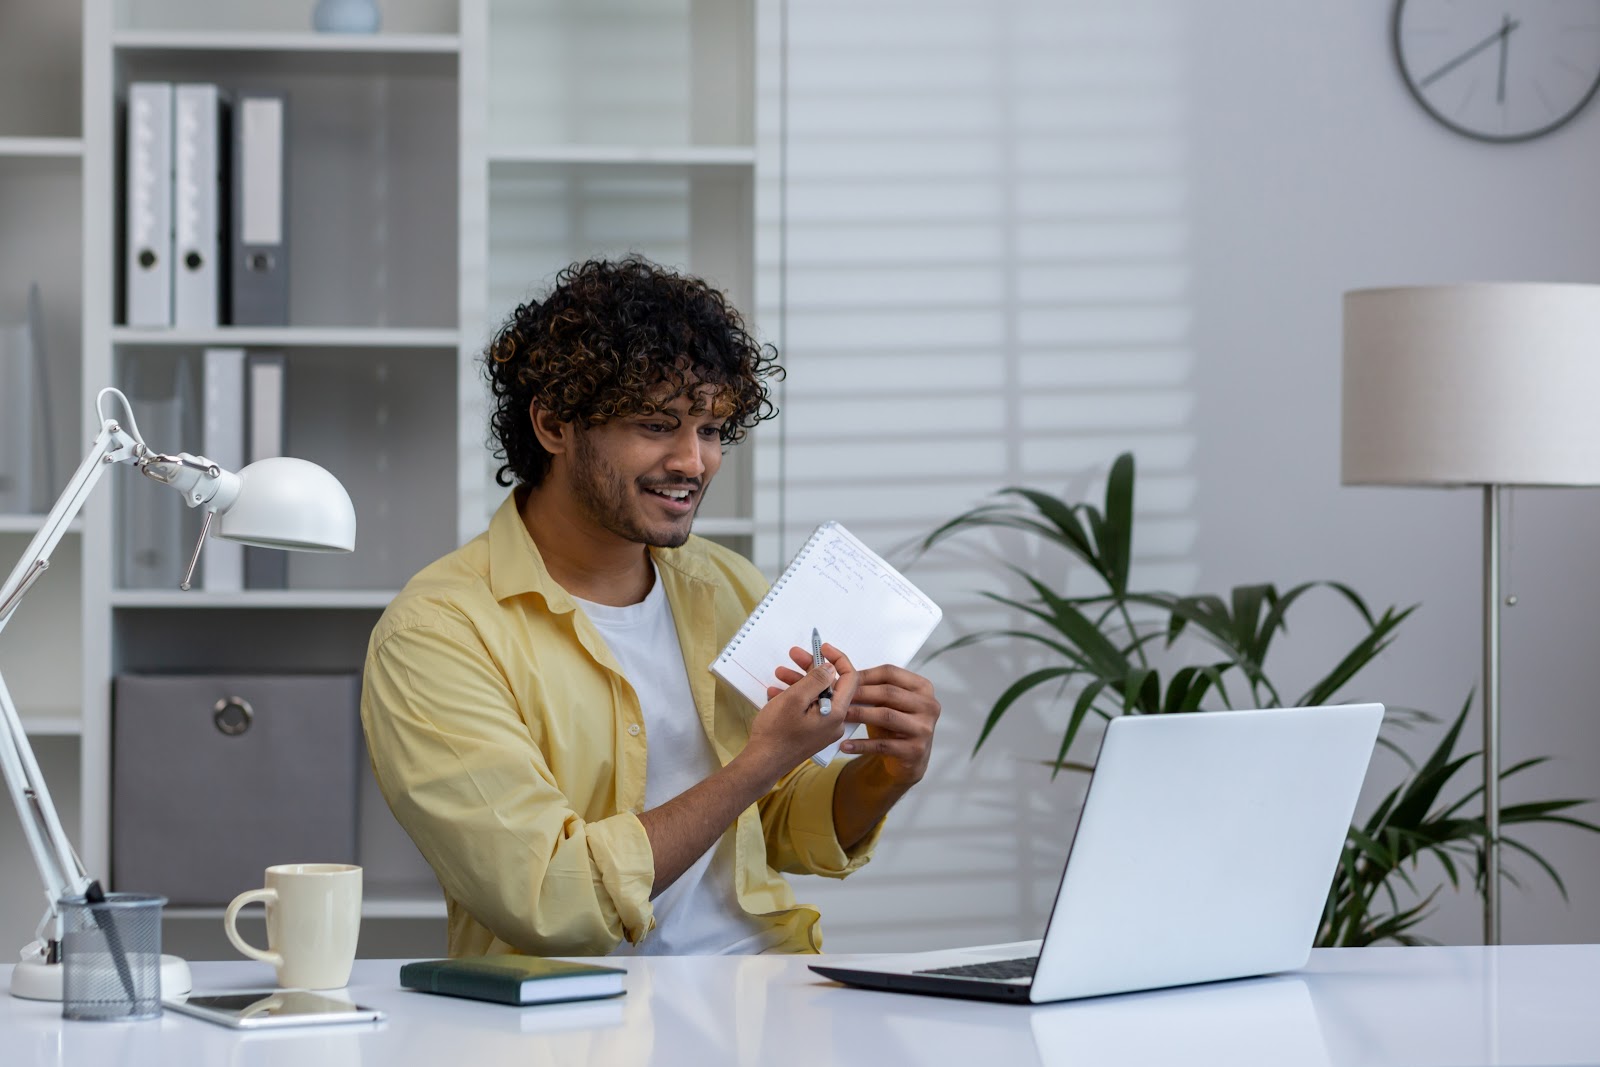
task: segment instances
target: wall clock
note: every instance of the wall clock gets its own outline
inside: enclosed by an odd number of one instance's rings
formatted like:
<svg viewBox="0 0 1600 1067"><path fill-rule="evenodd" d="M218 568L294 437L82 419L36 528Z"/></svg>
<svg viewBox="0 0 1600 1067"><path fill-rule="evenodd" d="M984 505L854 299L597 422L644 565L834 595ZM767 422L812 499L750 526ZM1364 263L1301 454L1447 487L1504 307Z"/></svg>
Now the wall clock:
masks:
<svg viewBox="0 0 1600 1067"><path fill-rule="evenodd" d="M1392 25L1395 56L1407 87L1428 113L1448 127L1467 136L1490 142L1522 142L1557 130L1580 112L1600 88L1600 0L1396 0Z"/></svg>

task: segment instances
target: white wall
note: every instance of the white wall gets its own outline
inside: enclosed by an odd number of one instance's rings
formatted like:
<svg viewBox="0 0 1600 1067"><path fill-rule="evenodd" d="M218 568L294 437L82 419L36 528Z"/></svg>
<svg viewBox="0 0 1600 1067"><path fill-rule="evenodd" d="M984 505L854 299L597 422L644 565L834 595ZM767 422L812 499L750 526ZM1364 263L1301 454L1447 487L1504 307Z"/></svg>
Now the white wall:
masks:
<svg viewBox="0 0 1600 1067"><path fill-rule="evenodd" d="M1524 145L1489 146L1452 134L1425 115L1403 88L1390 55L1387 0L1312 5L1229 0L1207 5L1190 38L1198 382L1199 565L1209 586L1256 578L1342 578L1382 603L1422 604L1362 693L1451 715L1478 681L1481 607L1481 496L1475 491L1340 488L1339 483L1340 294L1347 288L1489 279L1600 282L1600 217L1593 194L1600 167L1600 109L1592 107L1556 135ZM1600 526L1600 491L1526 490L1513 494L1504 562L1506 591L1519 599L1503 616L1504 766L1529 756L1554 755L1557 761L1506 787L1507 802L1531 795L1600 796L1600 723L1590 669L1597 642L1589 607L1600 593L1600 571L1590 550ZM1506 893L1504 931L1508 942L1594 941L1600 934L1600 839L1571 830L1525 835L1546 851L1569 885L1571 906L1525 861L1509 860L1530 888ZM1427 933L1446 942L1472 942L1482 928L1474 902L1464 897L1443 907Z"/></svg>
<svg viewBox="0 0 1600 1067"><path fill-rule="evenodd" d="M887 552L1007 483L1086 494L1115 452L1132 445L1139 456L1138 578L1179 590L1262 580L1344 579L1377 605L1421 603L1391 652L1351 694L1452 714L1479 677L1479 498L1472 492L1344 489L1338 484L1340 293L1356 286L1477 279L1600 281L1600 220L1593 208L1600 110L1539 143L1496 147L1471 142L1434 124L1406 94L1389 56L1387 0L1333 6L1218 0L1199 11L1165 0L790 4L786 27L770 3L762 27L761 319L790 366L784 423L762 443L763 515L783 517L757 544L762 563L774 566L818 520L836 516ZM844 885L802 883L801 896L824 905L830 950L901 949L1037 934L1082 787L1037 765L1054 748L1061 708L1018 707L976 758L968 759L984 710L1034 658L999 645L928 665L947 709L929 779L899 808L875 863ZM1583 672L1594 643L1584 610L1600 579L1585 550L1600 525L1600 492L1524 491L1513 498L1506 558L1507 589L1520 597L1505 619L1505 757L1559 756L1506 796L1600 795L1600 728ZM1504 930L1509 941L1582 941L1600 936L1600 840L1562 830L1528 836L1567 877L1571 907L1525 862L1510 861L1531 887L1508 895ZM976 551L930 556L910 571L947 608L945 639L995 620L972 590L1000 586ZM1333 605L1303 608L1279 670L1303 679L1352 633ZM1445 942L1473 942L1481 929L1474 900L1447 900L1423 932ZM1399 765L1380 756L1369 793L1392 783ZM788 44L787 94L775 57Z"/></svg>

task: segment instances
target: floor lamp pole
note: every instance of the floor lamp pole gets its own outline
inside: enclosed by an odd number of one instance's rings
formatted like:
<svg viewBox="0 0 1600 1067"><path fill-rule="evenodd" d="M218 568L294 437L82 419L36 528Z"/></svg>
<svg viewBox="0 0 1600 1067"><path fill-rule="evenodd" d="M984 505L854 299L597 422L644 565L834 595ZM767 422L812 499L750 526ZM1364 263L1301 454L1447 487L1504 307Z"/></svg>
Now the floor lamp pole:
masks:
<svg viewBox="0 0 1600 1067"><path fill-rule="evenodd" d="M1500 877L1500 816L1501 812L1499 762L1500 718L1500 487L1495 484L1484 485L1483 511L1484 584L1483 657L1483 725L1484 817L1486 832L1484 854L1484 944L1499 945L1501 938Z"/></svg>

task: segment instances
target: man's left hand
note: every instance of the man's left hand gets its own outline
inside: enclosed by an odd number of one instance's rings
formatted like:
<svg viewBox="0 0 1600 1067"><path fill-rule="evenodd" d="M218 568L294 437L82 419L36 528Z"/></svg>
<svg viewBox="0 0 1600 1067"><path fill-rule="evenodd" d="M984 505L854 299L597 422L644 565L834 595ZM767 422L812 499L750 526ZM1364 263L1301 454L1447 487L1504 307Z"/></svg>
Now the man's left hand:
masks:
<svg viewBox="0 0 1600 1067"><path fill-rule="evenodd" d="M841 752L873 756L889 782L901 792L920 781L927 769L935 727L942 709L930 680L905 668L882 664L860 672L859 683L849 708L842 709L848 721L866 724L867 737L852 737L841 744ZM813 661L810 652L797 646L791 650L791 656L802 669L796 671L778 670L778 677L788 685L798 680ZM822 645L823 656L842 674L854 670L847 656L831 644Z"/></svg>

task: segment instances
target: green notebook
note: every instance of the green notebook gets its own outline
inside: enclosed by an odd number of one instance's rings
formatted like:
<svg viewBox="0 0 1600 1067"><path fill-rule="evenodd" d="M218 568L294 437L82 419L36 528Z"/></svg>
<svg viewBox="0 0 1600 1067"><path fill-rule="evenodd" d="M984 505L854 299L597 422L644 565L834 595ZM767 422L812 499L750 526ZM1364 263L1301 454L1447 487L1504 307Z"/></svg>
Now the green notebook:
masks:
<svg viewBox="0 0 1600 1067"><path fill-rule="evenodd" d="M409 962L400 967L401 986L418 991L518 1005L524 1005L603 998L624 994L622 969L524 955L493 955Z"/></svg>

